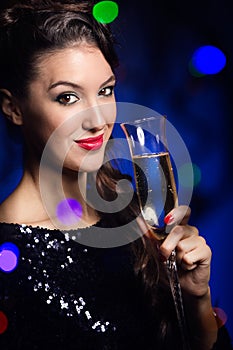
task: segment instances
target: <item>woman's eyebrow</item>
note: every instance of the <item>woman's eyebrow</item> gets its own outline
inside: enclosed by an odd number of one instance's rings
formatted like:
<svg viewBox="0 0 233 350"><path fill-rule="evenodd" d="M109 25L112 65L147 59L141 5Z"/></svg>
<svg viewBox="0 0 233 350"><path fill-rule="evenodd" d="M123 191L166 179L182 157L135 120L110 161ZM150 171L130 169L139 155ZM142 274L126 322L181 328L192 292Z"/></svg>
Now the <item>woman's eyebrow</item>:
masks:
<svg viewBox="0 0 233 350"><path fill-rule="evenodd" d="M58 86L62 85L63 86L68 86L73 88L74 89L83 89L82 86L81 86L76 83L69 81L62 81L62 80L51 84L48 89L48 91L57 87ZM111 82L115 82L116 80L115 76L113 75L111 75L107 80L100 85L100 89L104 87L107 84Z"/></svg>
<svg viewBox="0 0 233 350"><path fill-rule="evenodd" d="M49 86L48 91L57 87L58 86L62 85L63 86L68 86L73 88L74 89L81 89L83 88L79 85L70 81L58 81L54 83Z"/></svg>
<svg viewBox="0 0 233 350"><path fill-rule="evenodd" d="M107 80L100 85L100 89L104 87L106 85L110 83L115 83L116 81L115 75L111 75Z"/></svg>

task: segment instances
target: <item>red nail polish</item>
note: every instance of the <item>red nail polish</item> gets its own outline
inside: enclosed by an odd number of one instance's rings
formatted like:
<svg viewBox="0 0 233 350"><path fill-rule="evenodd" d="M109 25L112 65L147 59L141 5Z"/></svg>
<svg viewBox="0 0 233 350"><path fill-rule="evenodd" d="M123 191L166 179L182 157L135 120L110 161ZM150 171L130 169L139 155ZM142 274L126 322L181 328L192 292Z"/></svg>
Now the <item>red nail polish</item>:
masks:
<svg viewBox="0 0 233 350"><path fill-rule="evenodd" d="M165 224L169 224L172 223L173 219L174 221L174 216L173 218L172 214L168 214L164 219Z"/></svg>

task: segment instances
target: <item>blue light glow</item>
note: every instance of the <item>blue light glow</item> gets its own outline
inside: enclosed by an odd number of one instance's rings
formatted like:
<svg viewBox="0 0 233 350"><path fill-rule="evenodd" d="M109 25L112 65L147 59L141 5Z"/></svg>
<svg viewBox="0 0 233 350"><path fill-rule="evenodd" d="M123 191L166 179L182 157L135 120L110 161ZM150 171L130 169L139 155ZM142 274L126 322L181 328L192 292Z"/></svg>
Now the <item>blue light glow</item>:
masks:
<svg viewBox="0 0 233 350"><path fill-rule="evenodd" d="M191 65L192 69L191 73L195 72L197 74L192 74L197 76L206 75L216 74L218 73L225 67L226 63L226 58L223 52L218 48L214 46L208 45L199 48L195 51L192 57L190 67Z"/></svg>

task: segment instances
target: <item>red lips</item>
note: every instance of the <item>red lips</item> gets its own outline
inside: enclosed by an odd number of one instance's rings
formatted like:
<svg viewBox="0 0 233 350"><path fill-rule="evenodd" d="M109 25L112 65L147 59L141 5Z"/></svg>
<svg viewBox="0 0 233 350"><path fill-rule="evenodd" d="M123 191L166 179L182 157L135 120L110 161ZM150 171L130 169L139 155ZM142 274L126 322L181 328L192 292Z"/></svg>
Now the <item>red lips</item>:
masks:
<svg viewBox="0 0 233 350"><path fill-rule="evenodd" d="M102 147L103 141L103 134L100 135L95 137L85 138L87 139L75 140L75 142L82 148L88 150L97 150Z"/></svg>

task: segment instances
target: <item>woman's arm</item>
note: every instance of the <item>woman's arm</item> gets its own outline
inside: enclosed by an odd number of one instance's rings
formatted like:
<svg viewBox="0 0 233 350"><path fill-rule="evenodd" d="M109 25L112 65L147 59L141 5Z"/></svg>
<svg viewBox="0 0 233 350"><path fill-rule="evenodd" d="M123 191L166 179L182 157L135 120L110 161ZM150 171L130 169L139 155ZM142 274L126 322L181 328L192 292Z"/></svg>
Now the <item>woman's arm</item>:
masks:
<svg viewBox="0 0 233 350"><path fill-rule="evenodd" d="M187 322L189 327L190 333L190 338L191 348L196 350L202 350L213 349L214 345L217 341L218 331L218 326L216 318L214 314L211 302L210 288L208 288L208 292L204 295L200 297L194 297L184 294L184 304Z"/></svg>

